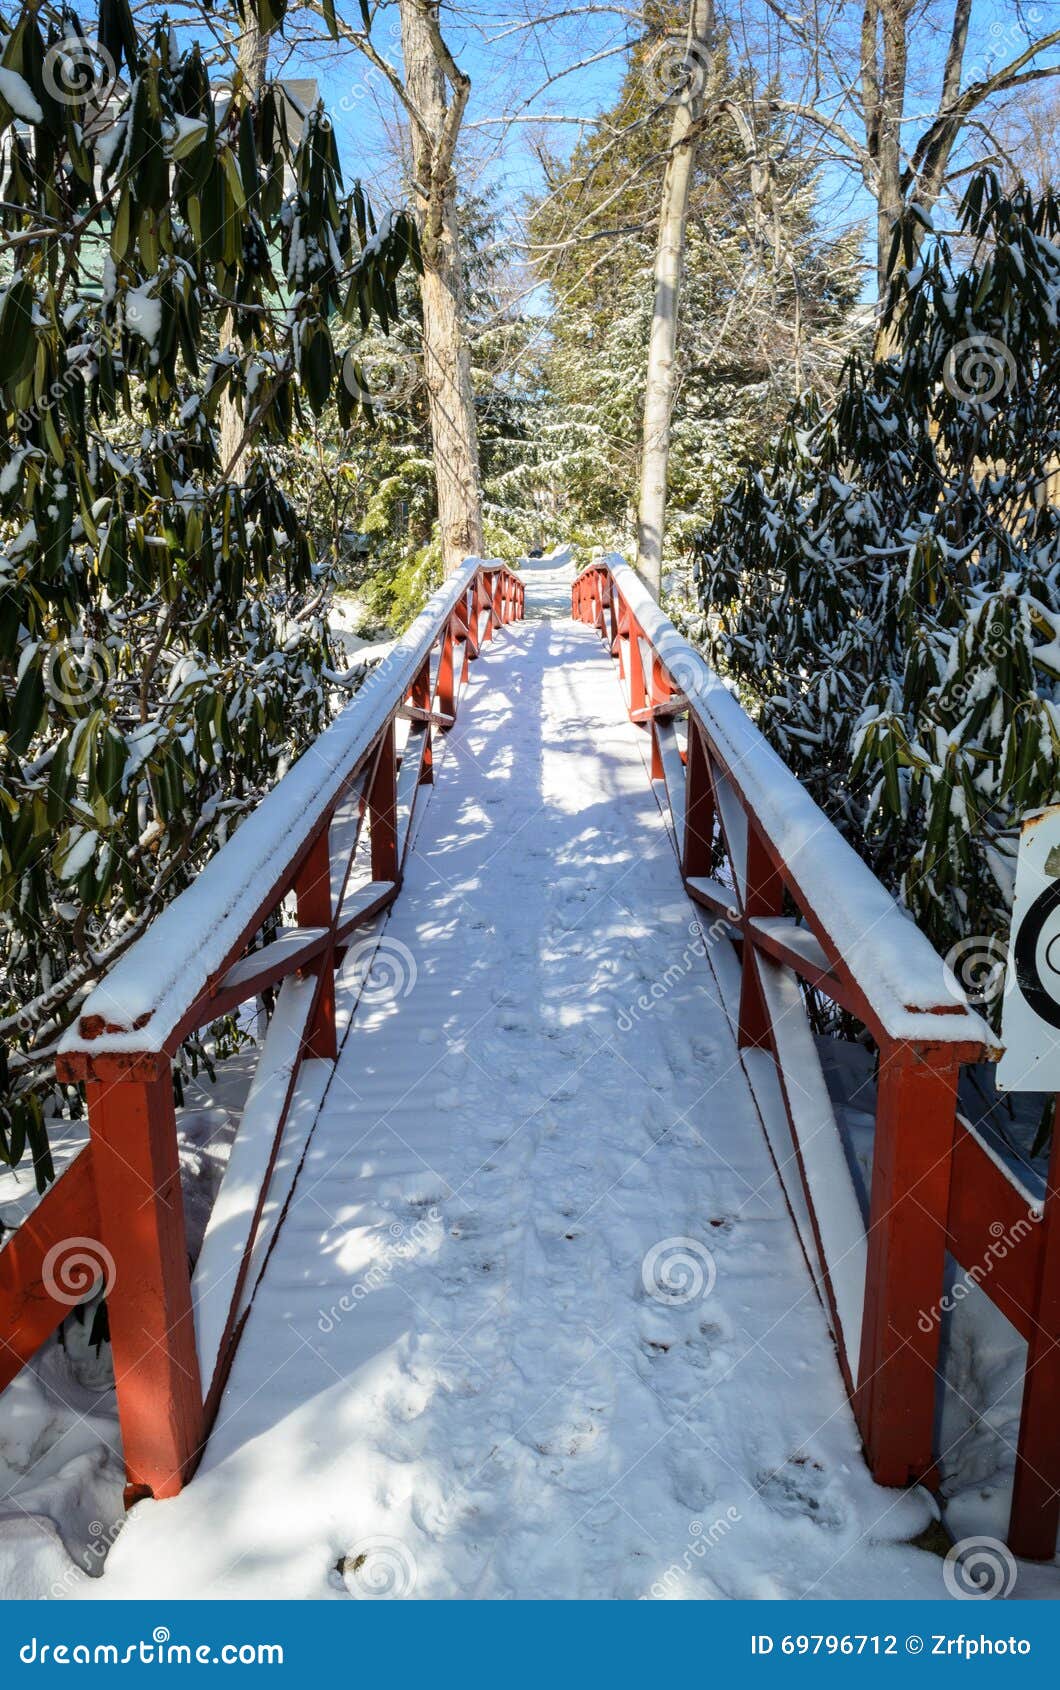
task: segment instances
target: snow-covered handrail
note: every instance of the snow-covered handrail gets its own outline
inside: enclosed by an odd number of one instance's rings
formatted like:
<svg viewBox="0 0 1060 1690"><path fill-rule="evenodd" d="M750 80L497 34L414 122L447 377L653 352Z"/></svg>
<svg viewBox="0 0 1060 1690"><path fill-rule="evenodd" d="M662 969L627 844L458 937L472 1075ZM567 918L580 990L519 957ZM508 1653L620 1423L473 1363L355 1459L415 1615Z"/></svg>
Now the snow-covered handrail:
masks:
<svg viewBox="0 0 1060 1690"><path fill-rule="evenodd" d="M768 742L715 671L670 622L635 571L619 556L610 554L591 564L573 583L574 604L590 605L594 581L605 571L652 651L667 690L680 696L709 742L709 750L753 826L760 832L770 859L832 964L840 964L871 1013L868 1025L892 1038L991 1045L991 1033L983 1019L969 1009L958 981L925 936L849 844ZM645 708L674 715L674 706L646 693Z"/></svg>
<svg viewBox="0 0 1060 1690"><path fill-rule="evenodd" d="M684 884L690 897L715 916L706 936L718 978L739 987L732 1016L745 1070L807 1255L830 1313L839 1358L873 1474L883 1484L906 1485L932 1469L940 1324L923 1316L942 1299L947 1252L968 1268L991 1261L987 1292L1008 1317L1051 1333L1055 1325L1043 1258L1045 1229L1024 1223L1020 1249L995 1262L990 1247L1004 1218L1018 1216L1020 1200L985 1147L956 1121L961 1065L982 1060L994 1041L938 955L759 732L720 678L669 622L634 571L617 555L595 559L572 584L572 614L598 631L618 665L630 718L651 733L652 777L665 789ZM868 1029L876 1043L875 1126L868 1225L863 1217L800 981L841 1006ZM1013 1506L1012 1540L1052 1556L1057 1535L1057 1486L1043 1495L1027 1482ZM1051 1422L1032 1433L1022 1423L1018 1474L1052 1473Z"/></svg>
<svg viewBox="0 0 1060 1690"><path fill-rule="evenodd" d="M90 995L59 1048L68 1068L78 1055L88 1064L105 1054L173 1052L188 1029L186 1020L218 972L225 969L251 936L331 814L345 786L363 772L391 718L408 697L414 680L455 613L484 575L509 575L502 565L473 559L443 584L334 721L258 805L187 890L168 905Z"/></svg>
<svg viewBox="0 0 1060 1690"><path fill-rule="evenodd" d="M90 995L59 1046L58 1077L85 1083L90 1140L0 1254L0 1390L70 1312L62 1259L72 1243L75 1290L91 1283L91 1263L99 1266L106 1292L129 1496L176 1494L192 1471L219 1403L234 1347L282 1215L336 1054L335 974L355 933L391 903L400 890L418 790L431 781L433 736L453 724L471 660L498 629L524 615L521 579L501 563L470 559L439 590L329 728L312 744L185 891L173 900ZM262 993L274 993L274 1005L227 1168L193 1274L188 1270L171 1062L182 1038ZM276 926L291 896L296 908L294 925Z"/></svg>

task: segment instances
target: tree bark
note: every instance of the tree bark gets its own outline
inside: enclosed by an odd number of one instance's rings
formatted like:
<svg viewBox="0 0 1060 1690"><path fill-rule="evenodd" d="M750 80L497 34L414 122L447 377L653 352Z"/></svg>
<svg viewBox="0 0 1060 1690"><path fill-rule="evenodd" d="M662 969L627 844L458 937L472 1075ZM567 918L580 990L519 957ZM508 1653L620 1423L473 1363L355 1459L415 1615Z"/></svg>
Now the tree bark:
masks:
<svg viewBox="0 0 1060 1690"><path fill-rule="evenodd" d="M269 49L269 32L261 28L252 9L248 6L237 46L237 61L252 99L257 101L265 88ZM229 481L242 482L246 475L247 445L244 441L245 422L229 390L222 394L219 412L220 446L222 471ZM235 316L230 311L224 319L222 331L226 344L235 341Z"/></svg>
<svg viewBox="0 0 1060 1690"><path fill-rule="evenodd" d="M637 530L637 566L656 597L661 595L670 434L675 375L675 358L690 183L695 162L699 120L702 114L705 73L715 32L715 0L690 0L686 89L677 97L662 195L654 278L655 288L643 417L641 478Z"/></svg>
<svg viewBox="0 0 1060 1690"><path fill-rule="evenodd" d="M446 575L456 571L468 555L482 555L483 540L478 437L472 382L470 351L463 318L462 297L464 273L456 211L455 147L470 90L470 80L456 65L444 41L432 0L400 0L406 100L410 118L414 173L414 203L421 237L424 370L432 438L440 537Z"/></svg>

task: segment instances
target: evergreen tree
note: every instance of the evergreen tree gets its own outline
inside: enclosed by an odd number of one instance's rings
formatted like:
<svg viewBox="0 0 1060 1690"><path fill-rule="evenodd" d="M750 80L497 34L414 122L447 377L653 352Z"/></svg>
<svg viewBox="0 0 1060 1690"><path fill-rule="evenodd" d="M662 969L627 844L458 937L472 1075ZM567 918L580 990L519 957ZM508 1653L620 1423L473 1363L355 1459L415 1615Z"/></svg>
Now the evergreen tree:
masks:
<svg viewBox="0 0 1060 1690"><path fill-rule="evenodd" d="M990 172L974 177L963 203L960 229L972 262L958 262L948 241L929 232L917 266L898 270L885 327L896 353L876 366L854 357L837 401L829 407L810 394L792 414L775 452L727 497L695 547L698 608L692 625L720 669L731 675L763 730L831 816L954 964L978 1002L999 1003L1018 827L1025 811L1060 798L1060 512L1050 496L1060 443L1060 244L1060 199L1019 189L1007 195ZM899 233L909 248L925 234L922 224Z"/></svg>
<svg viewBox="0 0 1060 1690"><path fill-rule="evenodd" d="M223 93L211 87L198 45L181 46L164 21L139 41L126 0L102 0L98 37L90 40L65 6L25 4L12 27L0 25L0 221L6 240L0 296L0 788L0 1157L16 1163L29 1142L41 1181L49 1175L44 1113L80 1105L53 1088L52 1051L92 984L224 839L327 717L329 656L314 550L297 502L277 476L277 450L334 396L345 423L361 408L356 392L338 380L343 342L375 320L385 329L397 314L396 273L416 247L412 220L399 213L376 230L360 187L344 194L332 129L321 109L310 114L297 147L290 142L284 97L271 85L254 101L239 79ZM244 426L239 484L220 457L217 421L221 395L230 395ZM228 312L235 311L238 348L210 356Z"/></svg>
<svg viewBox="0 0 1060 1690"><path fill-rule="evenodd" d="M795 152L763 171L756 161L768 153L770 137L749 132L747 111L760 123L768 102L751 100L746 78L729 71L723 45L709 70L710 90L690 200L670 466L669 532L672 554L732 480L739 463L764 446L802 383L838 372L851 340L851 313L858 286L857 252L851 238L829 242L815 226L813 168ZM548 189L531 210L530 240L538 271L550 288L553 309L542 381L550 402L544 425L543 476L562 489L566 523L583 521L593 537L628 546L633 528L659 199L670 129L668 94L684 11L668 1L647 7L649 30L632 57L617 100L566 162L545 158Z"/></svg>

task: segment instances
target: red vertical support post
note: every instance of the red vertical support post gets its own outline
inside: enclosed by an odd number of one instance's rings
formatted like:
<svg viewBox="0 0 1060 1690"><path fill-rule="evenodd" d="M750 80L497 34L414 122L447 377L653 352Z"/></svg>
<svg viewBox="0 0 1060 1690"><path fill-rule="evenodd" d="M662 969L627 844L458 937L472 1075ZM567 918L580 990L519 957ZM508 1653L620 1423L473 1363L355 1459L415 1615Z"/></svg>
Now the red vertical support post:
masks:
<svg viewBox="0 0 1060 1690"><path fill-rule="evenodd" d="M620 599L618 610L615 638L613 642L613 651L617 658L618 673L620 681L625 680L626 676L626 666L623 639L627 635L629 624L629 619L626 615Z"/></svg>
<svg viewBox="0 0 1060 1690"><path fill-rule="evenodd" d="M450 716L455 714L455 686L454 661L455 633L454 629L456 614L455 611L446 624L441 636L438 680L436 692L439 713Z"/></svg>
<svg viewBox="0 0 1060 1690"><path fill-rule="evenodd" d="M431 688L430 657L428 656L414 680L410 690L410 702L414 707L429 712L431 707ZM420 784L433 784L433 727L428 726L421 764Z"/></svg>
<svg viewBox="0 0 1060 1690"><path fill-rule="evenodd" d="M672 690L661 661L653 652L652 657L649 702L652 707L664 703L671 695ZM651 721L652 755L651 779L664 779L664 771L655 717Z"/></svg>
<svg viewBox="0 0 1060 1690"><path fill-rule="evenodd" d="M664 779L664 769L656 724L653 717L649 723L651 739L651 781Z"/></svg>
<svg viewBox="0 0 1060 1690"><path fill-rule="evenodd" d="M176 1495L193 1472L204 1436L203 1396L197 1356L171 1074L168 1059L162 1058L156 1078L85 1082L104 1266L104 1280L129 1502L147 1495L162 1499Z"/></svg>
<svg viewBox="0 0 1060 1690"><path fill-rule="evenodd" d="M457 639L463 638L465 642L465 652L470 651L476 658L478 654L477 615L478 593L478 577L461 596L454 610L454 626Z"/></svg>
<svg viewBox="0 0 1060 1690"><path fill-rule="evenodd" d="M504 623L503 603L504 587L504 573L501 569L494 573L492 580L492 604L494 615L494 624L499 627Z"/></svg>
<svg viewBox="0 0 1060 1690"><path fill-rule="evenodd" d="M463 651L460 678L460 688L466 687L470 673L470 662L472 655L478 656L480 645L478 626L478 615L474 608L478 601L478 576L475 585L472 591L472 610L468 606L468 594L466 590L462 596L458 606L459 625L463 631Z"/></svg>
<svg viewBox="0 0 1060 1690"><path fill-rule="evenodd" d="M392 719L384 731L368 797L372 877L374 881L400 881L397 852L396 751L394 723Z"/></svg>
<svg viewBox="0 0 1060 1690"><path fill-rule="evenodd" d="M713 843L715 823L715 803L708 754L695 718L689 714L686 781L685 838L683 844L682 871L685 878L697 877L710 878L713 866Z"/></svg>
<svg viewBox="0 0 1060 1690"><path fill-rule="evenodd" d="M1029 1337L1008 1540L1014 1554L1028 1559L1052 1560L1056 1553L1060 1511L1060 1439L1057 1432L1057 1406L1060 1401L1060 1098L1054 1116L1050 1163L1041 1224L1040 1252L1031 1333Z"/></svg>
<svg viewBox="0 0 1060 1690"><path fill-rule="evenodd" d="M754 821L748 817L746 873L741 902L744 919L780 914L783 907L783 883ZM770 1048L770 1020L757 971L754 943L745 925L742 947L739 1017L739 1047ZM734 864L734 874L739 882L738 868Z"/></svg>
<svg viewBox="0 0 1060 1690"><path fill-rule="evenodd" d="M634 614L629 610L627 619L629 652L630 712L643 708L648 703L640 641L641 631Z"/></svg>
<svg viewBox="0 0 1060 1690"><path fill-rule="evenodd" d="M493 616L492 577L487 578L486 572L480 572L476 577L475 622L475 637L480 646L490 641L493 636ZM484 627L482 621L483 613L485 617Z"/></svg>
<svg viewBox="0 0 1060 1690"><path fill-rule="evenodd" d="M330 834L326 826L318 835L298 872L294 886L299 926L333 928L335 913L332 909ZM305 1047L309 1055L334 1061L337 1055L335 990L333 945L329 945L319 960L318 990Z"/></svg>
<svg viewBox="0 0 1060 1690"><path fill-rule="evenodd" d="M940 1322L929 1314L943 1292L947 1222L959 1065L952 1048L888 1041L880 1050L864 1308L854 1409L873 1476L883 1485L903 1486L931 1475Z"/></svg>

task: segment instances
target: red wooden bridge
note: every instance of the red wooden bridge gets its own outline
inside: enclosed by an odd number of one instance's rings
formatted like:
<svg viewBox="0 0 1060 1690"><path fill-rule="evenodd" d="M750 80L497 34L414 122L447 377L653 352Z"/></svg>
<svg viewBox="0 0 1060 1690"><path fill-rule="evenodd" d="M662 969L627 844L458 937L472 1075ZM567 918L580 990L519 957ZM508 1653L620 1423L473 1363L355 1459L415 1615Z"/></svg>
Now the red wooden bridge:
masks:
<svg viewBox="0 0 1060 1690"><path fill-rule="evenodd" d="M419 901L419 934L437 926L468 869L494 899L480 947L518 935L519 889L504 878L515 858L543 879L563 872L562 898L587 899L597 925L617 895L603 883L608 851L621 855L618 819L657 799L669 857L622 869L655 877L658 962L608 1036L613 1056L637 1068L641 1025L667 991L683 1003L681 1026L732 1027L732 1060L721 1036L680 1070L690 1082L731 1087L773 1162L753 1188L781 1190L805 1260L798 1297L812 1285L831 1335L869 1470L881 1486L937 1479L941 1306L949 1253L1029 1343L1008 1543L1021 1557L1051 1559L1056 1551L1060 1485L1060 1225L1055 1176L1044 1196L1028 1191L957 1107L961 1067L990 1059L988 1028L961 999L943 963L620 559L604 558L568 586L574 625L542 596L543 619L527 621L526 582L503 565L474 560L443 586L346 708L205 869L94 990L61 1046L60 1073L87 1088L89 1141L0 1254L0 1386L8 1384L69 1313L70 1297L57 1293L55 1261L69 1240L93 1243L103 1261L129 1502L180 1494L240 1407L224 1395L241 1341L281 1269L314 1248L295 1217L301 1196L316 1189L311 1146L336 1113L335 1084L357 1087L358 1108L387 1072L389 1120L421 1074L416 1047L393 1042L406 1024L424 1041L457 1001L468 1052L484 1013L470 979L483 954L463 914L448 941L461 973L448 977L441 949L417 1019L395 993L378 1064L370 1035L349 1036L373 1011L363 978L343 989L343 966L354 948L383 941L395 899ZM231 1158L197 1262L188 1265L171 1069L183 1039L267 990L276 1000ZM859 1205L808 1014L805 988L839 1006L869 1034L878 1057L869 1214ZM549 756L579 758L570 790L608 763L591 821L562 789L524 815L510 808L544 754L531 748L541 683L563 725ZM419 805L442 757L449 804L435 825L459 854L431 882L402 889L416 848ZM672 937L682 889L707 961L684 968ZM613 751L622 710L647 759L633 790ZM706 1119L687 1178L738 1154ZM461 809L461 770L503 777L482 804ZM581 1015L609 968L604 942L578 988ZM472 727L450 772L450 730L469 695ZM416 1138L425 1110L417 1104L401 1142L426 1167L432 1155ZM474 718L478 668L494 678L487 716ZM560 847L536 830L578 811ZM575 1021L574 996L556 1012L556 1039ZM594 1197L571 1240L593 1226ZM595 865L579 882L578 852Z"/></svg>

